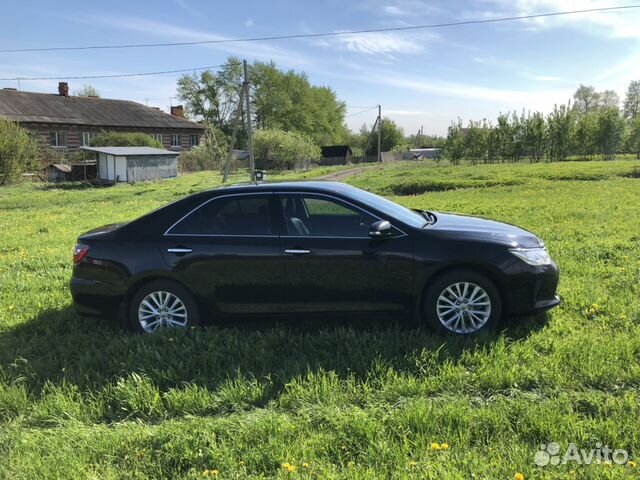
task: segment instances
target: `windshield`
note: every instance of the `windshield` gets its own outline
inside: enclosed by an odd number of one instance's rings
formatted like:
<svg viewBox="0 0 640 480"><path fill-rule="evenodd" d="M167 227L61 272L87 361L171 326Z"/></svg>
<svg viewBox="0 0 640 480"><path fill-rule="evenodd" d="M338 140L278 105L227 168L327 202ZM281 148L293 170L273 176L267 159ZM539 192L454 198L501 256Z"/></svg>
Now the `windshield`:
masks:
<svg viewBox="0 0 640 480"><path fill-rule="evenodd" d="M349 192L350 196L355 199L372 207L390 217L398 219L404 223L416 228L422 228L427 224L425 217L416 212L409 209L375 194L356 188L352 188Z"/></svg>

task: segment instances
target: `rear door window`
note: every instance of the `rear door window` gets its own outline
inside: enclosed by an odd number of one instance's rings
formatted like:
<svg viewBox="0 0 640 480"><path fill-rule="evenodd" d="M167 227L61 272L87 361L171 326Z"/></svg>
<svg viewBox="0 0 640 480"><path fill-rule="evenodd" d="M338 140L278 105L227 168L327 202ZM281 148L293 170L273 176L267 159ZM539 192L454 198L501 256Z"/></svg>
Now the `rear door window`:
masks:
<svg viewBox="0 0 640 480"><path fill-rule="evenodd" d="M171 235L212 235L267 236L275 235L272 222L270 204L271 195L238 195L223 197L209 201L199 207L172 227L167 233Z"/></svg>

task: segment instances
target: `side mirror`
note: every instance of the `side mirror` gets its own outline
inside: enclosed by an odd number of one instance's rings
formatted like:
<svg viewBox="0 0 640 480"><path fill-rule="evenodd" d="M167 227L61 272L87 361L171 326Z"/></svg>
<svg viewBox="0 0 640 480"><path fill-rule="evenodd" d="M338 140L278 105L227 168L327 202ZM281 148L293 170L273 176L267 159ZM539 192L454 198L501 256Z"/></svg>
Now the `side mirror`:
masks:
<svg viewBox="0 0 640 480"><path fill-rule="evenodd" d="M391 236L392 232L391 227L392 229L390 222L385 220L381 220L375 222L371 224L369 232L369 236L373 238L383 238Z"/></svg>

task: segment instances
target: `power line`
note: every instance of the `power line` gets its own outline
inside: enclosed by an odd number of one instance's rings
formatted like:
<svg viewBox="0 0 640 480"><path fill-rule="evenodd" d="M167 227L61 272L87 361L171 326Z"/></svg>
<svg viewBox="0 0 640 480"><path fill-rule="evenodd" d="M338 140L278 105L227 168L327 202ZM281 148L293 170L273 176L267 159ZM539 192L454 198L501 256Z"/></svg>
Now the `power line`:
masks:
<svg viewBox="0 0 640 480"><path fill-rule="evenodd" d="M362 114L367 112L378 108L377 104L376 106L371 107L361 111L349 114L350 115L345 115L345 119L346 118L353 116Z"/></svg>
<svg viewBox="0 0 640 480"><path fill-rule="evenodd" d="M149 72L118 74L97 75L75 76L63 76L41 77L24 77L0 78L0 81L20 81L43 80L72 80L93 79L116 78L159 75L189 72L220 68L227 64L222 64L222 65L199 67L184 69Z"/></svg>
<svg viewBox="0 0 640 480"><path fill-rule="evenodd" d="M370 109L378 107L376 106L355 106L347 105L345 106L349 109Z"/></svg>
<svg viewBox="0 0 640 480"><path fill-rule="evenodd" d="M261 37L235 38L229 39L192 41L188 42L101 45L85 46L50 47L35 48L1 49L0 53L14 53L37 52L82 50L117 49L164 47L235 43L311 38L370 33L376 33L417 30L492 23L550 17L589 13L623 10L640 8L640 4L606 7L575 10L535 14L462 21L397 27L389 27L385 28L327 32L299 34L276 35Z"/></svg>

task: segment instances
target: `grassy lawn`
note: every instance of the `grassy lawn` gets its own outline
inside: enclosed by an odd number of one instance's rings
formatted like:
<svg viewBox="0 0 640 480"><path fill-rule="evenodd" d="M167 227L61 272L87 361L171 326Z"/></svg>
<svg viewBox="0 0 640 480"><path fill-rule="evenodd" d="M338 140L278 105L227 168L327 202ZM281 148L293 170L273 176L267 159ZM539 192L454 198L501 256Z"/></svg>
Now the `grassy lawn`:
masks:
<svg viewBox="0 0 640 480"><path fill-rule="evenodd" d="M527 478L639 478L640 467L610 465L536 467L533 458L541 443L558 442L563 453L570 441L582 448L595 448L597 441L640 458L640 174L637 161L444 167L413 162L377 166L347 180L351 183L388 196L408 206L481 215L517 224L542 236L561 269L560 295L565 303L544 318L516 319L501 330L472 340L437 336L393 320L293 320L279 323L259 321L142 336L125 332L109 322L74 315L67 284L71 273L71 252L79 233L102 224L131 219L176 198L220 183L220 176L210 173L192 174L170 181L104 188L50 188L32 184L0 189L0 478L204 478L205 470L218 470L218 478L511 479L519 471ZM449 445L446 449L432 449L432 443Z"/></svg>

